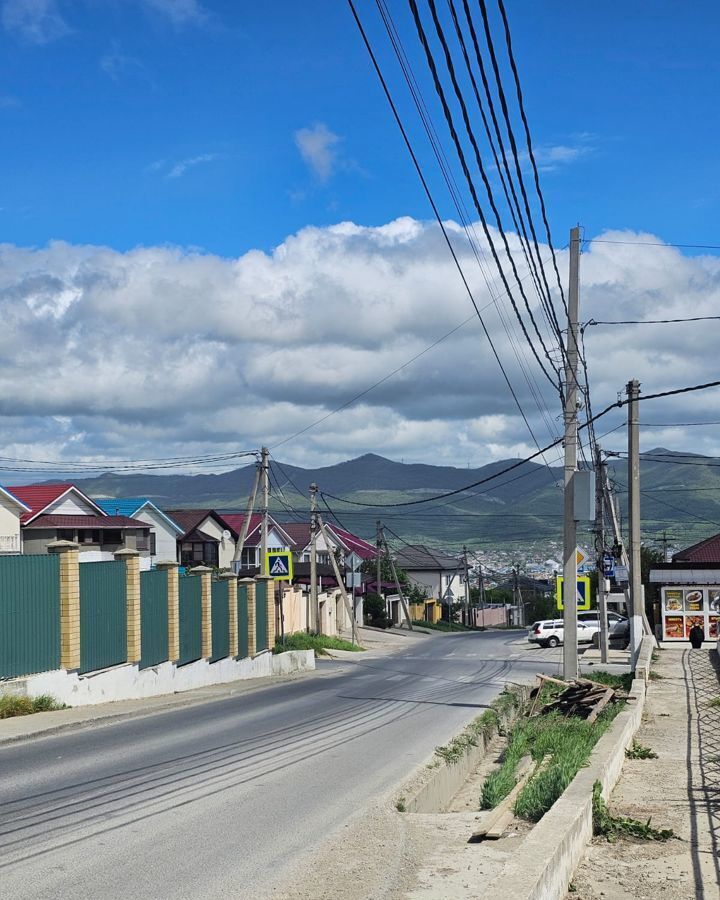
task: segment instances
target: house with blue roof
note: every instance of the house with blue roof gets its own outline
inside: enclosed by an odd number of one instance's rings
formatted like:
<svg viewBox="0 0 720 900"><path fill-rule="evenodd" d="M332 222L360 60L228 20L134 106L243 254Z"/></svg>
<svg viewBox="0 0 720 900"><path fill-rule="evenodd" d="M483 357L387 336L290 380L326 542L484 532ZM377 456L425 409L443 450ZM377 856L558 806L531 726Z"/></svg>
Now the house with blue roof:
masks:
<svg viewBox="0 0 720 900"><path fill-rule="evenodd" d="M149 560L141 560L141 567L155 565L157 561L177 560L177 542L184 532L183 528L150 500L146 498L94 498L94 502L110 516L124 516L142 521L151 526L149 537Z"/></svg>

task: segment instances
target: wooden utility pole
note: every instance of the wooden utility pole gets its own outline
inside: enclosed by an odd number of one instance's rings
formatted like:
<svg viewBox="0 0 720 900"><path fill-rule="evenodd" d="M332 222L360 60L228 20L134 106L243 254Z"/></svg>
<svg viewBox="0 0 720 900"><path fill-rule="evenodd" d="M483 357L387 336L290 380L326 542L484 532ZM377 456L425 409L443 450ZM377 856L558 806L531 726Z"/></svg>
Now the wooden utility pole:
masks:
<svg viewBox="0 0 720 900"><path fill-rule="evenodd" d="M346 590L334 552L331 549L331 541L326 527L320 515L316 514L317 523L324 540L344 603L346 611L351 623L352 644L358 643L356 625L353 607L349 600Z"/></svg>
<svg viewBox="0 0 720 900"><path fill-rule="evenodd" d="M630 628L631 668L634 669L642 639L644 606L643 602L641 568L640 475L638 403L640 392L640 382L632 379L627 385L628 409L628 471L629 517L630 605L629 615Z"/></svg>
<svg viewBox="0 0 720 900"><path fill-rule="evenodd" d="M256 467L252 488L250 493L242 526L241 531L236 547L233 559L233 568L237 573L242 565L242 554L247 536L251 517L254 509L256 498L261 476L261 464L258 460Z"/></svg>
<svg viewBox="0 0 720 900"><path fill-rule="evenodd" d="M381 521L377 519L376 526L376 546L377 550L376 569L376 592L379 597L383 597L381 588L382 568L383 538L383 531Z"/></svg>
<svg viewBox="0 0 720 900"><path fill-rule="evenodd" d="M485 599L484 576L481 562L478 562L478 568L479 574L478 578L479 582L479 596L481 608L481 626L485 628Z"/></svg>
<svg viewBox="0 0 720 900"><path fill-rule="evenodd" d="M260 570L262 575L267 575L267 563L266 559L268 534L269 502L269 450L265 447L261 447L261 454L262 485L263 499L262 514L261 537L261 557Z"/></svg>
<svg viewBox="0 0 720 900"><path fill-rule="evenodd" d="M414 630L408 605L400 584L395 564L383 534L384 549L388 559L397 589L402 608L405 614L409 630Z"/></svg>
<svg viewBox="0 0 720 900"><path fill-rule="evenodd" d="M320 621L318 595L317 574L317 544L318 524L317 501L317 492L318 488L316 483L311 483L310 488L310 500L311 520L310 524L311 538L310 567L310 603L311 607L315 633L320 634Z"/></svg>
<svg viewBox="0 0 720 900"><path fill-rule="evenodd" d="M575 473L577 469L578 401L578 348L580 227L573 227L570 233L570 251L568 305L568 320L565 373L564 444L564 489L563 592L563 676L565 680L575 679L578 674L577 634L577 536L574 496Z"/></svg>

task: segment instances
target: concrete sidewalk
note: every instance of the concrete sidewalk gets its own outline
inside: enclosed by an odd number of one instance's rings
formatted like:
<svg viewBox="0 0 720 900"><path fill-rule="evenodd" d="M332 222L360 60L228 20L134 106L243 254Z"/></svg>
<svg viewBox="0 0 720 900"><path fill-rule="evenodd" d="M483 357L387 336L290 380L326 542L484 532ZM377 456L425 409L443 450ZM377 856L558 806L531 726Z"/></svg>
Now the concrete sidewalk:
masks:
<svg viewBox="0 0 720 900"><path fill-rule="evenodd" d="M613 844L601 838L594 838L573 878L573 889L567 900L655 900L660 897L664 900L716 900L720 895L720 864L717 857L720 838L720 709L710 704L720 696L719 663L716 650L663 649L651 670L659 676L649 681L643 722L635 740L658 754L658 759L636 760L626 758L622 774L609 803L611 813L650 822L657 828L672 828L677 836L666 843L648 842L624 838Z"/></svg>

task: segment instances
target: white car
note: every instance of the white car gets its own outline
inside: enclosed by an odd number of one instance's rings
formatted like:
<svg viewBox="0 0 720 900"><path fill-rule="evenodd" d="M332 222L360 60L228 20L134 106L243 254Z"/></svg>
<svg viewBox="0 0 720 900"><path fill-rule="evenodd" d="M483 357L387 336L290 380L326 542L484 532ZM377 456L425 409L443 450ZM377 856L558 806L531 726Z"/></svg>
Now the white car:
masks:
<svg viewBox="0 0 720 900"><path fill-rule="evenodd" d="M543 647L556 647L563 642L564 632L564 626L563 619L557 620L541 620L533 624L528 633L528 642L536 643ZM588 624L578 621L577 625L578 637L578 643L591 643L594 635L599 629L599 624L592 622Z"/></svg>

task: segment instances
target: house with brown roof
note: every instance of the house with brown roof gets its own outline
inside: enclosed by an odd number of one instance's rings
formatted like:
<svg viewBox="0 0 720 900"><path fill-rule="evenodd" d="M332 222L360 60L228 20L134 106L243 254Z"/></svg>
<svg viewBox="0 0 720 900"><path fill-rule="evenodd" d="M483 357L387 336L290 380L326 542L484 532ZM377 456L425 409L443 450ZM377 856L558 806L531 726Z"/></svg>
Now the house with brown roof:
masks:
<svg viewBox="0 0 720 900"><path fill-rule="evenodd" d="M68 540L80 544L80 562L112 560L116 551L124 548L139 550L142 569L150 566L149 526L145 522L126 516L110 516L76 486L70 483L13 486L7 490L27 508L21 515L22 552L26 554L45 554L48 544L57 540Z"/></svg>
<svg viewBox="0 0 720 900"><path fill-rule="evenodd" d="M229 522L213 509L175 509L165 511L166 515L182 529L182 533L177 540L179 560L182 566L190 567L204 565L222 569L231 569L235 551L238 534Z"/></svg>

